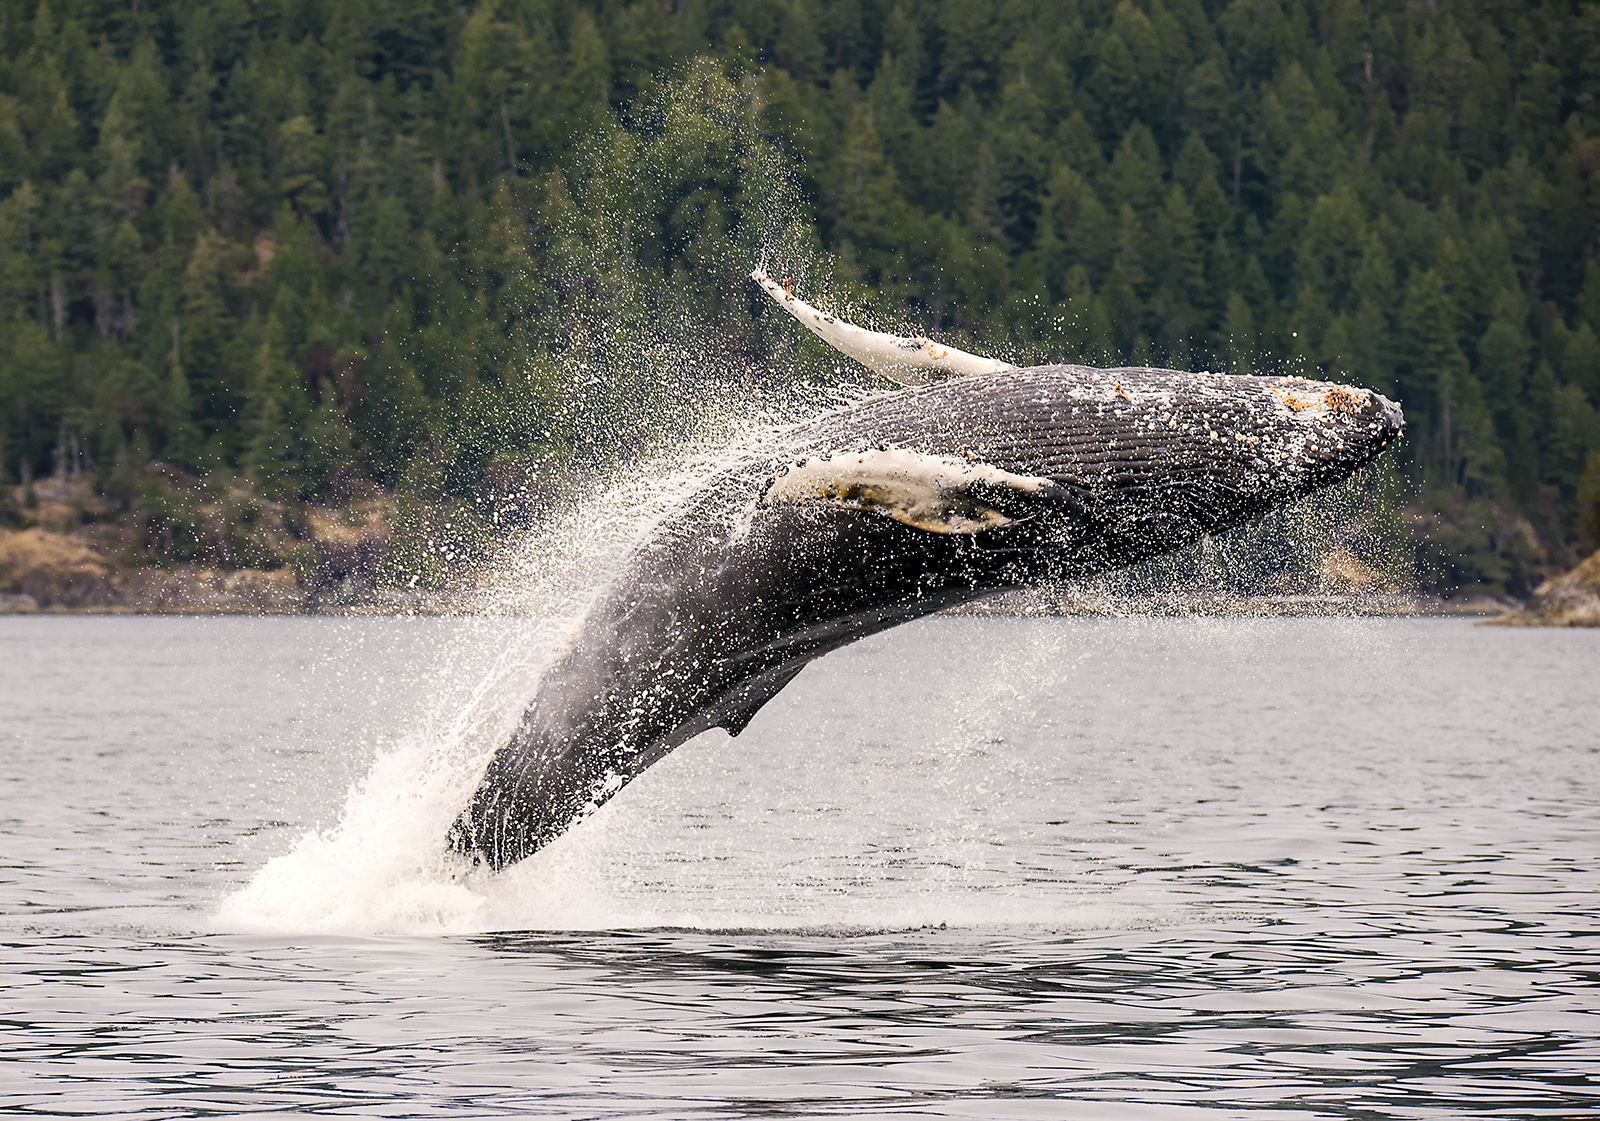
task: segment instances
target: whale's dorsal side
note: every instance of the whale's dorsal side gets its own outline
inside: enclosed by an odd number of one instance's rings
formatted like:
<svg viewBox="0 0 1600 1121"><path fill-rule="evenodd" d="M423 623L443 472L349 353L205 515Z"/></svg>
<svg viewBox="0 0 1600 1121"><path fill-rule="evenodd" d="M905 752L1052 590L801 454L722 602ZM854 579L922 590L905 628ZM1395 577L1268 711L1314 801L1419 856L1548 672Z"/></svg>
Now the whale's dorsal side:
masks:
<svg viewBox="0 0 1600 1121"><path fill-rule="evenodd" d="M940 534L972 534L1014 523L1027 515L1016 513L1016 499L1045 497L1055 485L1048 478L1015 474L982 462L888 448L813 457L783 468L765 488L757 501L760 506L822 504L876 513L917 528Z"/></svg>
<svg viewBox="0 0 1600 1121"><path fill-rule="evenodd" d="M1008 363L942 345L922 336L897 336L865 329L822 311L795 296L786 282L780 284L759 268L750 275L775 302L820 338L854 360L904 386L922 386L965 376L999 372L1018 368Z"/></svg>

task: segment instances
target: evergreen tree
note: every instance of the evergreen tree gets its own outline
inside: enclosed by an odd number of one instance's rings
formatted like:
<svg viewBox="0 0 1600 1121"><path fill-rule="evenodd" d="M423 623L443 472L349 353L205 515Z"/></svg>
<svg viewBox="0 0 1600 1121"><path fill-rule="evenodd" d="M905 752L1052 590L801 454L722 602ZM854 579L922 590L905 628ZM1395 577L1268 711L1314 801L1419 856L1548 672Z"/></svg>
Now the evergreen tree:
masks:
<svg viewBox="0 0 1600 1121"><path fill-rule="evenodd" d="M15 481L69 462L126 463L144 454L225 480L242 472L282 495L326 495L363 474L385 486L427 485L441 502L473 491L497 462L580 463L630 454L653 427L682 423L722 376L749 379L777 340L742 278L763 253L804 263L804 282L878 311L998 352L1329 375L1399 395L1413 421L1407 446L1423 516L1453 527L1441 570L1523 587L1534 562L1493 525L1531 523L1553 563L1570 558L1583 530L1600 395L1600 140L1592 6L1369 3L996 3L990 0L690 4L407 0L328 6L153 0L116 10L78 0L14 0L0 51L0 471ZM696 323L712 345L693 378L664 381L646 359L666 323ZM569 382L573 364L605 373Z"/></svg>

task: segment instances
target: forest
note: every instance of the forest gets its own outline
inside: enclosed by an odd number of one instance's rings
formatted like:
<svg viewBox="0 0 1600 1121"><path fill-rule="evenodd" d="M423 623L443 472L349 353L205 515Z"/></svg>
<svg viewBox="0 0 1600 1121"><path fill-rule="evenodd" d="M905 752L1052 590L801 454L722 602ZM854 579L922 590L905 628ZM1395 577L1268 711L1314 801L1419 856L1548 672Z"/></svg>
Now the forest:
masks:
<svg viewBox="0 0 1600 1121"><path fill-rule="evenodd" d="M25 524L34 480L81 475L139 528L128 546L148 565L198 560L216 551L184 494L232 493L237 520L268 501L289 512L378 492L465 524L536 512L726 402L783 402L794 378L850 377L774 319L744 275L760 259L800 279L810 297L885 327L912 328L1014 359L1305 374L1370 386L1403 401L1411 425L1394 464L1420 586L1520 594L1600 543L1600 5L1570 0L638 0L0 0L0 485L0 523Z"/></svg>

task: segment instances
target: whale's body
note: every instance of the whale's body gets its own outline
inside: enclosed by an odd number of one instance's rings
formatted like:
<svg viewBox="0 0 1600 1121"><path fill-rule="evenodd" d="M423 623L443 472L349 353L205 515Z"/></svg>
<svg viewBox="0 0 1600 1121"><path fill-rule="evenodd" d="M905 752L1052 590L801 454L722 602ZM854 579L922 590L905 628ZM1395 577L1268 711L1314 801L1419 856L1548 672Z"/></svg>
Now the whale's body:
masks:
<svg viewBox="0 0 1600 1121"><path fill-rule="evenodd" d="M1375 393L1295 378L1240 377L1139 368L1103 370L1077 366L1002 367L875 397L790 429L773 446L720 472L660 523L590 610L576 643L549 672L511 741L495 754L452 834L452 845L497 869L521 859L555 838L671 749L712 726L738 734L757 710L816 656L887 627L1007 588L1100 573L1176 549L1348 476L1390 444L1404 425L1398 407Z"/></svg>

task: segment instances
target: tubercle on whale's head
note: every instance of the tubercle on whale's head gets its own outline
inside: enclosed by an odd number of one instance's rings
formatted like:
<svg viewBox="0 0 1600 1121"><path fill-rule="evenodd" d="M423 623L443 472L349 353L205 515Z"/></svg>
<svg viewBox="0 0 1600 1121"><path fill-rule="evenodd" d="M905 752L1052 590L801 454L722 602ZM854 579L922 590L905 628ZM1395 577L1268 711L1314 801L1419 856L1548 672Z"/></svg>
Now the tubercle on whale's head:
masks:
<svg viewBox="0 0 1600 1121"><path fill-rule="evenodd" d="M1280 401L1288 423L1282 449L1289 467L1299 467L1312 485L1325 485L1356 471L1401 437L1405 424L1402 408L1395 402L1374 391L1335 383L1313 382L1298 378L1270 379L1266 386L1267 392Z"/></svg>
<svg viewBox="0 0 1600 1121"><path fill-rule="evenodd" d="M1207 444L1242 445L1259 468L1293 475L1296 468L1340 465L1353 469L1370 460L1402 435L1405 417L1398 404L1369 389L1303 378L1190 374L1153 370L1107 371L1110 385L1099 388L1107 402L1126 412L1133 429L1165 429L1175 448L1184 446L1183 436L1203 434ZM1151 413L1159 415L1152 426Z"/></svg>

